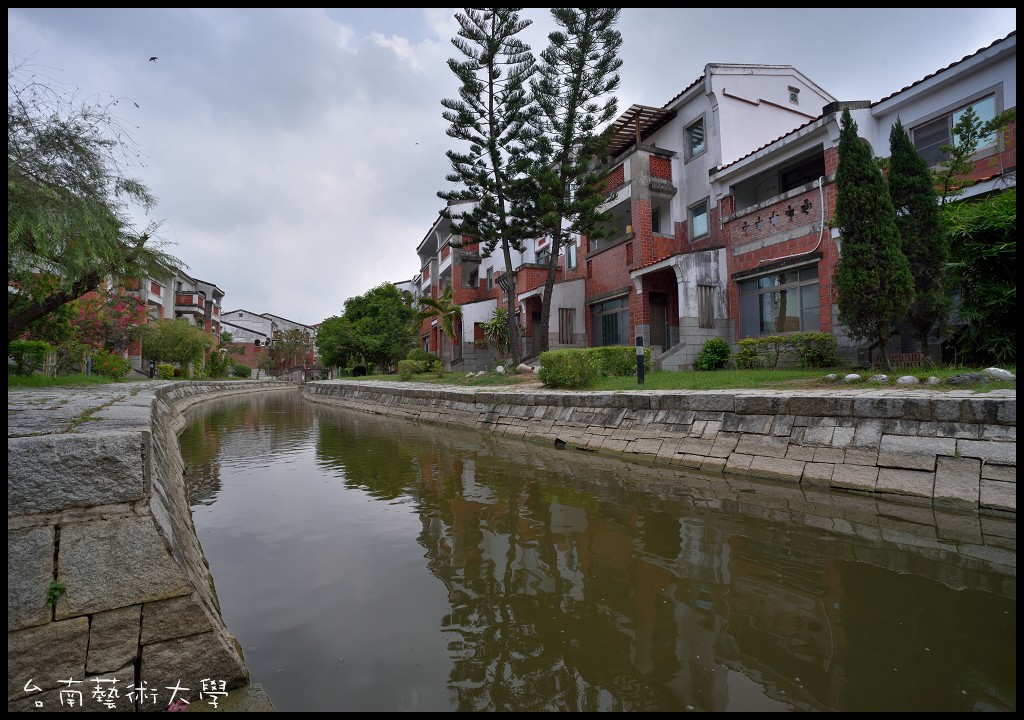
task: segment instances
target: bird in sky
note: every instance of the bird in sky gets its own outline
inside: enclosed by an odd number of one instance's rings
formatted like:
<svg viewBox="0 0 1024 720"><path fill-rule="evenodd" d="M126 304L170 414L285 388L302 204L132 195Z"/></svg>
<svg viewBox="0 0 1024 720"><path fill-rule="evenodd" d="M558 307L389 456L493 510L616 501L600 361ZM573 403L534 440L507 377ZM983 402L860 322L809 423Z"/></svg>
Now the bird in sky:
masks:
<svg viewBox="0 0 1024 720"><path fill-rule="evenodd" d="M157 56L153 56L149 58L150 63L151 62L155 62L158 58Z"/></svg>

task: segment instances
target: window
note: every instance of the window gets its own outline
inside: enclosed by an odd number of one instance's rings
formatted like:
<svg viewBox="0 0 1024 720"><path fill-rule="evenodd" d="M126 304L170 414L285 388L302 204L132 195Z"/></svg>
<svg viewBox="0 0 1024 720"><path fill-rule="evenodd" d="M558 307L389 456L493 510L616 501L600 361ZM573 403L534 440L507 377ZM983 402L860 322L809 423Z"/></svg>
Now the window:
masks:
<svg viewBox="0 0 1024 720"><path fill-rule="evenodd" d="M960 140L954 134L954 128L968 109L972 109L981 123L991 121L996 115L995 95L991 95L980 100L918 126L912 131L914 146L932 167L947 159L949 155L941 150L942 146L956 143ZM994 146L996 142L996 133L992 133L979 139L978 150Z"/></svg>
<svg viewBox="0 0 1024 720"><path fill-rule="evenodd" d="M782 270L739 282L740 304L740 327L742 337L750 337L800 331L815 331L820 329L820 303L817 265L807 267Z"/></svg>
<svg viewBox="0 0 1024 720"><path fill-rule="evenodd" d="M788 92L789 102L794 105L799 105L799 95L800 89L790 86L788 88Z"/></svg>
<svg viewBox="0 0 1024 720"><path fill-rule="evenodd" d="M704 119L702 118L688 127L686 131L687 135L687 159L692 158L704 152L706 148L705 137L705 126Z"/></svg>
<svg viewBox="0 0 1024 720"><path fill-rule="evenodd" d="M569 345L573 343L573 331L575 319L575 308L558 308L559 328L559 332L558 343L564 345Z"/></svg>
<svg viewBox="0 0 1024 720"><path fill-rule="evenodd" d="M714 329L714 307L715 287L710 285L697 285L698 297L698 326L701 328L710 329Z"/></svg>
<svg viewBox="0 0 1024 720"><path fill-rule="evenodd" d="M689 215L690 242L709 233L708 208L708 203L706 200L690 208Z"/></svg>
<svg viewBox="0 0 1024 720"><path fill-rule="evenodd" d="M661 233L660 224L660 208L654 207L651 212L652 218L652 232L657 233Z"/></svg>
<svg viewBox="0 0 1024 720"><path fill-rule="evenodd" d="M478 268L475 268L469 272L466 278L465 287L472 288L478 288L479 282L479 272Z"/></svg>
<svg viewBox="0 0 1024 720"><path fill-rule="evenodd" d="M628 298L622 297L592 306L592 328L594 336L594 346L633 344L630 340L628 326L629 315Z"/></svg>
<svg viewBox="0 0 1024 720"><path fill-rule="evenodd" d="M492 291L494 283L493 278L493 268L488 268L486 272L486 286L488 291Z"/></svg>
<svg viewBox="0 0 1024 720"><path fill-rule="evenodd" d="M565 248L566 257L568 270L574 270L577 266L577 248L575 240L570 240Z"/></svg>

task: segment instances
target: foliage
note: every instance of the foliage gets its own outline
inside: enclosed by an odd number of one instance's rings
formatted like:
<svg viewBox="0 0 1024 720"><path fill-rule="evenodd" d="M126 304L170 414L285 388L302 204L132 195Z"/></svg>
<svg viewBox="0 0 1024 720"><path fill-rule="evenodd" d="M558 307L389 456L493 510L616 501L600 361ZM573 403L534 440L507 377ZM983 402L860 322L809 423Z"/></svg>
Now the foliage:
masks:
<svg viewBox="0 0 1024 720"><path fill-rule="evenodd" d="M44 363L46 356L52 349L48 343L41 341L32 341L16 340L9 343L8 348L8 356L14 360L14 372L19 375L30 375L41 369Z"/></svg>
<svg viewBox="0 0 1024 720"><path fill-rule="evenodd" d="M165 363L160 363L156 365L156 373L160 379L168 380L172 379L176 376L175 371L176 369L174 365Z"/></svg>
<svg viewBox="0 0 1024 720"><path fill-rule="evenodd" d="M274 370L274 361L269 352L261 352L257 360L257 379L260 379L260 372L267 372L268 374Z"/></svg>
<svg viewBox="0 0 1024 720"><path fill-rule="evenodd" d="M838 342L835 336L830 333L813 331L777 336L765 336L745 338L737 342L737 350L732 359L737 369L779 368L781 361L786 358L803 368L823 368L838 366Z"/></svg>
<svg viewBox="0 0 1024 720"><path fill-rule="evenodd" d="M215 340L201 329L191 324L186 318L167 319L149 323L142 328L141 336L143 357L159 362L175 363L187 367L202 363L206 352L212 348Z"/></svg>
<svg viewBox="0 0 1024 720"><path fill-rule="evenodd" d="M8 70L8 340L18 339L35 322L64 305L97 288L109 278L143 277L162 268L178 268L182 263L162 250L164 244L153 237L159 225L151 224L141 232L133 226L132 209L151 210L156 200L142 183L125 172L137 156L137 147L117 111L120 99L99 95L87 101L55 84L45 83L45 75L20 62Z"/></svg>
<svg viewBox="0 0 1024 720"><path fill-rule="evenodd" d="M838 345L838 340L832 333L814 331L798 333L787 336L788 342L797 355L799 367L807 368L830 368L839 366Z"/></svg>
<svg viewBox="0 0 1024 720"><path fill-rule="evenodd" d="M133 341L138 339L142 326L146 321L146 302L134 294L130 294L119 288L115 290L105 289L90 292L70 305L74 308L74 316L71 322L74 337L81 342L93 347L104 347L120 353L125 351Z"/></svg>
<svg viewBox="0 0 1024 720"><path fill-rule="evenodd" d="M119 354L105 349L93 349L91 352L91 367L93 372L103 376L117 379L125 377L131 371L131 366L130 362Z"/></svg>
<svg viewBox="0 0 1024 720"><path fill-rule="evenodd" d="M728 342L721 338L714 337L706 339L701 350L696 359L695 364L695 369L704 371L717 370L724 368L727 364L731 355L731 348Z"/></svg>
<svg viewBox="0 0 1024 720"><path fill-rule="evenodd" d="M1001 364L1015 362L1016 342L1016 187L979 201L966 201L944 206L944 212L955 251L951 268L952 283L959 295L958 320L965 325L954 340L962 359Z"/></svg>
<svg viewBox="0 0 1024 720"><path fill-rule="evenodd" d="M360 355L360 346L352 323L346 317L332 316L323 321L320 326L315 340L318 354L324 364L329 367L348 367L352 359Z"/></svg>
<svg viewBox="0 0 1024 720"><path fill-rule="evenodd" d="M48 606L54 606L66 592L66 584L52 579L48 588L46 602Z"/></svg>
<svg viewBox="0 0 1024 720"><path fill-rule="evenodd" d="M584 352L597 358L600 376L636 376L637 366L637 355L635 346L601 346L583 349ZM651 359L652 355L650 346L643 349L645 371L651 369Z"/></svg>
<svg viewBox="0 0 1024 720"><path fill-rule="evenodd" d="M947 158L939 163L940 168L935 174L939 197L943 206L961 195L974 183L970 176L975 167L973 158L981 142L994 133L1007 133L1009 124L1015 123L1015 108L1003 112L986 122L982 122L972 107L967 107L953 128L952 143L940 147L940 151L947 153Z"/></svg>
<svg viewBox="0 0 1024 720"><path fill-rule="evenodd" d="M558 29L548 35L549 45L541 54L537 73L530 81L532 96L539 112L532 114L535 125L532 170L537 189L537 207L539 230L552 238L543 298L552 298L560 250L565 242L574 242L573 235L602 236L601 226L611 214L600 212L600 206L608 199L604 193L609 168L598 161L606 154L611 137L611 122L617 114L618 101L614 94L619 86L621 35L614 27L619 19L621 8L552 8L551 13ZM541 350L548 351L551 303L544 301L539 326Z"/></svg>
<svg viewBox="0 0 1024 720"><path fill-rule="evenodd" d="M247 379L251 377L252 369L248 366L241 363L234 363L232 366L232 372L235 378Z"/></svg>
<svg viewBox="0 0 1024 720"><path fill-rule="evenodd" d="M214 379L218 379L226 377L228 373L229 363L225 358L226 353L218 351L211 353L207 361L206 368L207 377Z"/></svg>
<svg viewBox="0 0 1024 720"><path fill-rule="evenodd" d="M898 118L890 133L890 155L888 167L888 190L894 207L896 224L900 235L902 252L907 259L914 283L914 299L909 308L908 320L914 331L924 355L928 357L928 337L934 334L944 334L947 329L952 303L946 280L950 252L948 238L941 221L933 174L923 156L918 153L902 124Z"/></svg>
<svg viewBox="0 0 1024 720"><path fill-rule="evenodd" d="M481 324L481 329L489 346L493 348L500 361L511 354L511 338L509 333L508 310L504 307L498 306L492 315L491 319Z"/></svg>
<svg viewBox="0 0 1024 720"><path fill-rule="evenodd" d="M435 318L439 320L443 334L454 344L458 341L456 326L461 324L462 314L462 308L453 300L453 290L450 283L446 284L442 294L439 298L423 297L418 298L420 318L425 319Z"/></svg>
<svg viewBox="0 0 1024 720"><path fill-rule="evenodd" d="M409 351L405 359L427 362L427 366L431 366L436 362L440 362L438 356L420 347L416 347Z"/></svg>
<svg viewBox="0 0 1024 720"><path fill-rule="evenodd" d="M422 361L405 359L397 362L397 373L402 380L410 380L414 375L425 371Z"/></svg>
<svg viewBox="0 0 1024 720"><path fill-rule="evenodd" d="M843 108L838 149L839 159L836 174L837 198L833 222L841 233L841 256L835 279L838 296L839 321L854 339L872 341L878 348L885 365L889 365L885 345L895 331L895 323L905 315L913 296L913 280L906 257L902 253L893 205L879 168L873 161L868 146L857 134L858 128L848 108Z"/></svg>
<svg viewBox="0 0 1024 720"><path fill-rule="evenodd" d="M535 69L535 60L528 46L518 37L532 22L520 19L517 8L467 9L455 15L460 28L452 43L464 59L449 58L448 65L460 83L459 99L442 99L443 117L449 124L448 136L469 146L467 151L447 150L452 172L445 178L459 187L437 193L448 204L443 214L452 221L452 234L469 236L479 243L484 258L500 248L506 268L502 279L508 313L506 317L510 341L509 349L514 366L520 362L519 329L515 321L516 289L512 250L523 251L525 242L537 233L531 219L534 195L528 179L532 161L526 149L531 137L529 80Z"/></svg>
<svg viewBox="0 0 1024 720"><path fill-rule="evenodd" d="M74 339L67 339L55 348L55 374L60 375L68 375L85 372L85 367L87 355L90 349L86 344Z"/></svg>
<svg viewBox="0 0 1024 720"><path fill-rule="evenodd" d="M292 368L301 360L305 359L306 351L310 343L310 339L306 332L298 328L293 328L275 334L272 347L270 353L274 360L276 366L287 368Z"/></svg>
<svg viewBox="0 0 1024 720"><path fill-rule="evenodd" d="M327 340L321 345L318 332L318 345L321 349L321 357L327 364L327 358L337 359L343 358L347 361L336 365L344 367L357 359L385 370L404 357L416 344L416 326L419 315L407 297L402 294L393 284L385 282L362 295L346 299L344 313L340 320L329 324Z"/></svg>
<svg viewBox="0 0 1024 720"><path fill-rule="evenodd" d="M539 379L548 387L571 389L588 389L594 386L601 373L600 357L583 349L572 348L541 353L540 358L541 365L538 374Z"/></svg>

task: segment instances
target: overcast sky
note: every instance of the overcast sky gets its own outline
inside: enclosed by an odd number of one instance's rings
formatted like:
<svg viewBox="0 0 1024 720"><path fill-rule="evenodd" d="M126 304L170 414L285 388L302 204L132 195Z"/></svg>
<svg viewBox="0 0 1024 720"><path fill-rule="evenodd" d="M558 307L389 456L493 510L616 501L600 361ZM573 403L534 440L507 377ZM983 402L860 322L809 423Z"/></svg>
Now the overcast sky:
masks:
<svg viewBox="0 0 1024 720"><path fill-rule="evenodd" d="M245 309L313 325L342 312L345 300L387 281L409 280L419 271L416 248L444 206L436 192L451 189L446 149L466 150L447 137L441 99L457 97L458 84L445 61L458 55L450 39L456 35L455 9L8 9L8 65L26 62L58 84L86 96L104 93L128 100L117 105L140 148L143 163L131 170L159 200L151 218L161 222L160 235L193 276L225 290L224 310ZM623 9L619 29L623 37L619 111L634 103L661 106L700 76L706 63L790 64L840 100L878 100L1016 30L1015 9L638 9ZM535 23L522 35L538 56L553 25L546 9L524 9L521 16Z"/></svg>

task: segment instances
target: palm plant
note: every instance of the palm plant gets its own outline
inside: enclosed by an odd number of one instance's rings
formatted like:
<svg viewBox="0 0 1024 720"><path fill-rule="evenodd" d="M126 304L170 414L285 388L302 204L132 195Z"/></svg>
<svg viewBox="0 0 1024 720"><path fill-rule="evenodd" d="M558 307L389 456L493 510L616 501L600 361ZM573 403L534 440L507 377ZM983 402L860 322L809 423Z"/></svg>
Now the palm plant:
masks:
<svg viewBox="0 0 1024 720"><path fill-rule="evenodd" d="M454 301L452 285L447 284L441 296L436 298L424 297L418 298L421 319L437 318L443 333L454 343L457 339L456 322L460 322L462 317L462 308Z"/></svg>

